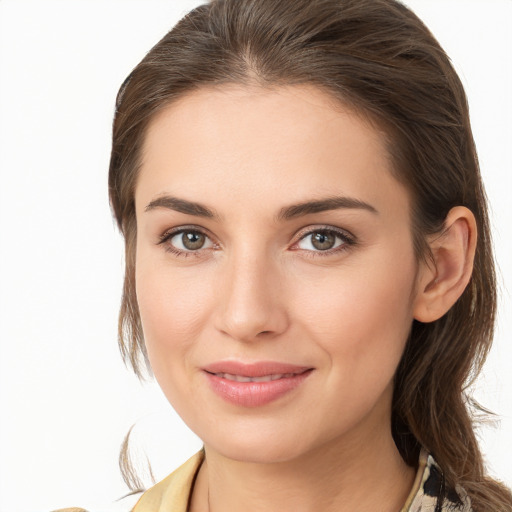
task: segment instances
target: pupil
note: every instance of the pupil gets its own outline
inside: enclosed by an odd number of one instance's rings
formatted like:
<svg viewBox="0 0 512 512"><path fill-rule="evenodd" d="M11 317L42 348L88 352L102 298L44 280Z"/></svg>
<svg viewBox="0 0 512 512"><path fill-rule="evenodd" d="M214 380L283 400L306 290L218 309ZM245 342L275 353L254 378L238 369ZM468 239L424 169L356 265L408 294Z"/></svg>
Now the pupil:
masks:
<svg viewBox="0 0 512 512"><path fill-rule="evenodd" d="M327 250L333 247L335 243L335 237L332 233L318 232L313 234L312 239L312 243L314 247L320 250Z"/></svg>
<svg viewBox="0 0 512 512"><path fill-rule="evenodd" d="M182 234L182 242L185 247L190 250L196 250L201 248L204 244L205 240L205 236L200 233L196 232L187 232Z"/></svg>

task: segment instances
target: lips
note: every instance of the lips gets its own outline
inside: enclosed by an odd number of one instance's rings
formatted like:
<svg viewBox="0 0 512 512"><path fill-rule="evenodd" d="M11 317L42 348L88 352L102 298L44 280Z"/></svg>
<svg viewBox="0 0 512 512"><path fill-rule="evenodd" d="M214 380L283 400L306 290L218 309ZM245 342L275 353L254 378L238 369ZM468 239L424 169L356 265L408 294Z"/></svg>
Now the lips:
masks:
<svg viewBox="0 0 512 512"><path fill-rule="evenodd" d="M272 374L258 377L252 377L241 375L237 375L226 373L216 373L215 375L222 378L233 381L240 382L267 382L284 378L290 378L295 376L297 374L291 373Z"/></svg>
<svg viewBox="0 0 512 512"><path fill-rule="evenodd" d="M314 368L269 361L246 364L234 361L222 361L205 366L203 370L212 390L224 400L232 404L243 407L256 407L265 405L278 399L291 392L301 385L312 372Z"/></svg>

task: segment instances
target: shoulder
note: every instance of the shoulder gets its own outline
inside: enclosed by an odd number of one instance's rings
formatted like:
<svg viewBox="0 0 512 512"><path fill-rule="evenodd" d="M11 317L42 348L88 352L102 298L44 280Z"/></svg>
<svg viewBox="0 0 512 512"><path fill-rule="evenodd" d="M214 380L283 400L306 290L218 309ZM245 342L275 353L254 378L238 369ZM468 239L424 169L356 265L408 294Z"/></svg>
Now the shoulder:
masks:
<svg viewBox="0 0 512 512"><path fill-rule="evenodd" d="M131 512L134 506L139 499L142 493L138 493L134 494L131 494L108 505L94 506L90 508L83 508L77 507L65 508L51 511L54 512Z"/></svg>
<svg viewBox="0 0 512 512"><path fill-rule="evenodd" d="M163 480L145 492L140 498L131 512L166 512L171 510L174 512L186 512L188 505L190 495L197 473L204 459L204 452L202 449L176 470Z"/></svg>
<svg viewBox="0 0 512 512"><path fill-rule="evenodd" d="M101 509L87 509L76 507L60 509L51 512L166 512L170 511L175 512L186 512L190 495L195 479L197 473L204 459L204 452L202 449L186 462L163 480L143 493L139 493L128 496L106 507L101 507Z"/></svg>
<svg viewBox="0 0 512 512"><path fill-rule="evenodd" d="M401 512L472 512L471 502L465 491L459 485L452 489L446 485L443 473L433 457L423 450L420 455L418 470L414 486L405 506Z"/></svg>
<svg viewBox="0 0 512 512"><path fill-rule="evenodd" d="M204 452L202 449L186 462L163 480L143 493L132 494L106 507L101 507L101 509L87 509L76 507L60 509L51 512L167 512L172 510L172 512L186 512L190 495L195 479L197 473L204 459Z"/></svg>

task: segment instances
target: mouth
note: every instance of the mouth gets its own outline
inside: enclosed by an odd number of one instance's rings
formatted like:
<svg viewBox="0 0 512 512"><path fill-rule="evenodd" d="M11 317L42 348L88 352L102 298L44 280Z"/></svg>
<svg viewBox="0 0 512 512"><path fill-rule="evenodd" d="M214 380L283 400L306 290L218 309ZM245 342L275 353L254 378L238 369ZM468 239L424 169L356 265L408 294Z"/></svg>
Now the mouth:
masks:
<svg viewBox="0 0 512 512"><path fill-rule="evenodd" d="M257 377L253 377L242 375L238 375L226 373L214 373L215 376L232 381L245 383L248 382L268 382L277 380L285 378L290 378L295 377L298 373L285 373L273 374Z"/></svg>
<svg viewBox="0 0 512 512"><path fill-rule="evenodd" d="M307 378L315 368L272 362L261 362L246 364L233 361L225 361L208 365L203 370L209 382L211 390L225 401L237 406L246 407L256 407L265 405L275 401L297 389Z"/></svg>

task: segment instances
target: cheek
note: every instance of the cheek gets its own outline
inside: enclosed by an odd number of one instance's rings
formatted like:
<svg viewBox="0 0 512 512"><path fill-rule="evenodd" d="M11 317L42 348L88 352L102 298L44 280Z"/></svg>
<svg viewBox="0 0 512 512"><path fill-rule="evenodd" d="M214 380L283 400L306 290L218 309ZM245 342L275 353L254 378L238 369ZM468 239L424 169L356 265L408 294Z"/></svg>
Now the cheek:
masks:
<svg viewBox="0 0 512 512"><path fill-rule="evenodd" d="M299 301L301 313L294 315L300 318L303 326L330 357L334 365L337 360L342 360L344 368L352 368L354 372L365 367L365 375L372 375L371 371L388 367L387 373L393 373L403 351L412 322L412 295L415 279L415 264L412 255L410 259L397 262L391 257L387 260L383 257L372 265L363 265L359 268L346 268L319 281L316 288L323 293L302 294L297 290L294 297L300 297Z"/></svg>
<svg viewBox="0 0 512 512"><path fill-rule="evenodd" d="M138 262L136 274L136 290L138 303L147 351L153 370L157 374L171 368L176 361L183 360L202 330L204 317L208 310L208 301L204 291L198 290L199 281L195 279L187 279L186 274L172 272L164 266L157 266L154 262Z"/></svg>
<svg viewBox="0 0 512 512"><path fill-rule="evenodd" d="M412 322L411 291L414 279L413 265L408 270L401 266L401 273L374 272L367 266L365 272L358 273L354 269L337 282L325 287L322 296L312 294L302 302L303 319L302 328L323 352L323 359L329 368L326 388L325 405L336 429L341 421L353 426L378 404L382 405L382 415L387 416L390 405L393 378L402 355Z"/></svg>

